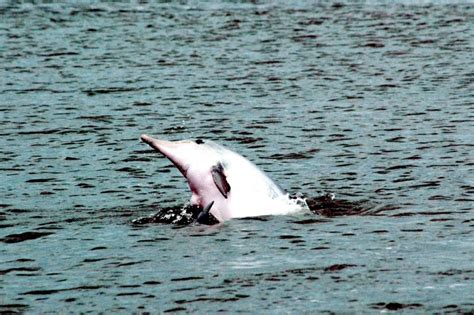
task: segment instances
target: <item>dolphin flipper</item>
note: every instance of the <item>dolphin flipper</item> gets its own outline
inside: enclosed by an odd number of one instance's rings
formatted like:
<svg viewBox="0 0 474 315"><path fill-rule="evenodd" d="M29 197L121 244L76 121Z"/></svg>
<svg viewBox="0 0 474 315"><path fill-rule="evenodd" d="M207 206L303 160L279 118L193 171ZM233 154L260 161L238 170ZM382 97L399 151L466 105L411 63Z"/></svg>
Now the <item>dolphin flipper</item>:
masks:
<svg viewBox="0 0 474 315"><path fill-rule="evenodd" d="M198 215L196 221L197 222L201 224L209 224L209 212L212 207L214 203L214 201L211 201Z"/></svg>
<svg viewBox="0 0 474 315"><path fill-rule="evenodd" d="M228 182L224 173L224 169L222 164L218 162L218 164L212 167L211 171L214 182L217 187L223 196L227 199L228 192L232 189L231 188Z"/></svg>

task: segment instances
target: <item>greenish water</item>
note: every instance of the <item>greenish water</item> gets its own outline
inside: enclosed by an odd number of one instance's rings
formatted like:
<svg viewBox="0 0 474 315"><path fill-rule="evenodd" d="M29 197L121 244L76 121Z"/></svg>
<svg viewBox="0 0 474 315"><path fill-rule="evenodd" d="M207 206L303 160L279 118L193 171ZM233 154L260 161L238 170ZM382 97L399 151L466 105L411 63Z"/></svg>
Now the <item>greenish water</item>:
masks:
<svg viewBox="0 0 474 315"><path fill-rule="evenodd" d="M287 3L121 3L37 4L0 2L0 221L0 312L54 313L61 312L239 312L291 313L310 312L376 312L388 310L411 312L472 312L474 291L473 245L474 163L473 4L429 2L419 6L411 2L366 4L305 2ZM310 214L230 221L218 226L132 225L132 220L164 208L184 205L190 196L185 180L171 164L137 140L142 132L174 140L200 137L212 139L248 157L288 191L313 197L329 191L350 202L366 200L378 210L363 216L324 217Z"/></svg>

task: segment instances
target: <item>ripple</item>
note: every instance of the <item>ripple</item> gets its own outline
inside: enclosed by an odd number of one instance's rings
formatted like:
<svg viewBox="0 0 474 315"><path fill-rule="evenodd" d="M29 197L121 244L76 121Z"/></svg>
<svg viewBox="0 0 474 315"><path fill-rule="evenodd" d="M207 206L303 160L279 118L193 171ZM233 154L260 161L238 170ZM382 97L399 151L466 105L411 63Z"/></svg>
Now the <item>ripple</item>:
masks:
<svg viewBox="0 0 474 315"><path fill-rule="evenodd" d="M96 4L8 2L0 5L2 47L1 122L0 215L2 285L5 289L0 312L25 313L49 313L74 307L75 312L179 312L226 313L280 310L284 313L360 313L367 310L396 311L469 312L473 307L465 292L472 292L471 247L473 187L470 175L473 171L472 26L473 5L432 2L417 6L402 0L390 4L277 2L267 3L100 3ZM145 149L137 137L142 133L156 134L172 140L210 138L246 156L291 193L306 196L312 212L281 216L234 220L218 226L191 226L196 209L183 213L190 192L179 172L167 161Z"/></svg>

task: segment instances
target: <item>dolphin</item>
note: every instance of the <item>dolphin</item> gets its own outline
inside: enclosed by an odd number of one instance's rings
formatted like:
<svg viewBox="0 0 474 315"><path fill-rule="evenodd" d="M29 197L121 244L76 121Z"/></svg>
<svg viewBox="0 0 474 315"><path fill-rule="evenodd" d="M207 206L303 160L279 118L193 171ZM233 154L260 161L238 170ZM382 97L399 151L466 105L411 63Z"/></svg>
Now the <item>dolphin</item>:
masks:
<svg viewBox="0 0 474 315"><path fill-rule="evenodd" d="M190 203L206 210L199 217L207 216L209 212L220 222L235 218L250 217L268 215L279 215L295 213L308 208L305 201L291 199L287 193L276 184L263 172L251 162L242 156L212 141L199 139L195 140L169 141L156 139L146 135L141 135L140 139L170 160L186 179L192 194Z"/></svg>

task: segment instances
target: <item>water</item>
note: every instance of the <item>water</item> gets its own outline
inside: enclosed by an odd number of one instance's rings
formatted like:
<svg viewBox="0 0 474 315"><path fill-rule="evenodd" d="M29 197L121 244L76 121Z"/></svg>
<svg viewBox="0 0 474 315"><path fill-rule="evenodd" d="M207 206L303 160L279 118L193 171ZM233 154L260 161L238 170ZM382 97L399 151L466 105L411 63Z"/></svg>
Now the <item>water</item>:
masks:
<svg viewBox="0 0 474 315"><path fill-rule="evenodd" d="M0 121L1 125L0 216L0 311L37 313L119 311L126 312L164 311L297 313L302 312L378 312L388 310L412 312L470 312L474 311L473 225L474 162L473 4L426 2L420 6L410 2L366 4L299 2L291 5L281 2L255 4L226 2L217 4L184 3L83 3L46 4L0 3ZM363 215L328 217L310 214L229 221L219 226L134 225L131 220L156 212L157 208L182 206L190 196L185 181L170 163L137 140L142 132L174 140L199 137L212 139L248 157L288 191L314 197L332 191L341 201L370 203L375 210Z"/></svg>

